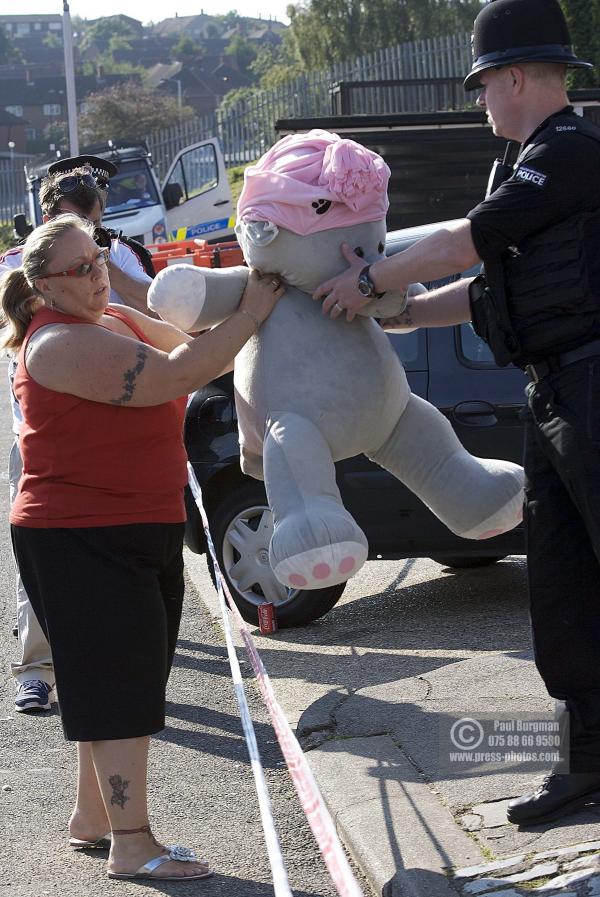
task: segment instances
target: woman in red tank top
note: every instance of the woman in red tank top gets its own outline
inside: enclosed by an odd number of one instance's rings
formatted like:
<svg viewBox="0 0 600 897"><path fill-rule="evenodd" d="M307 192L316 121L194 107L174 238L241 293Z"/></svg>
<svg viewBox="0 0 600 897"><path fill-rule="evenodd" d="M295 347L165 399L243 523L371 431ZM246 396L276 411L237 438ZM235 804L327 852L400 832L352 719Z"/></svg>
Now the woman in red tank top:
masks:
<svg viewBox="0 0 600 897"><path fill-rule="evenodd" d="M187 395L222 373L268 315L283 292L277 282L253 272L239 311L213 330L193 339L176 328L131 309L107 308L110 288L106 253L92 240L93 227L75 215L61 215L33 231L24 248L23 266L8 273L0 283L0 296L4 319L4 346L20 353L14 388L24 417L20 441L24 470L11 514L13 541L24 586L51 646L65 737L78 743L77 803L70 821L71 844L93 843L110 832L109 877L181 880L210 876L207 863L173 851L155 840L148 823L146 770L149 736L164 727L165 687L175 647L183 597L183 490L187 477L182 427Z"/></svg>

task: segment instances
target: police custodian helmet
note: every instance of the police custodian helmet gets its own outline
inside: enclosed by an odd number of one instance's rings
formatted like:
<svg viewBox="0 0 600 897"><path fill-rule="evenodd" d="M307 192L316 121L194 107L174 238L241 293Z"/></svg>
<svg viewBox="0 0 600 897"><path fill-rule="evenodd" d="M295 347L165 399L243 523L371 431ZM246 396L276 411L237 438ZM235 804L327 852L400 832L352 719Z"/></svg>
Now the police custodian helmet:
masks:
<svg viewBox="0 0 600 897"><path fill-rule="evenodd" d="M577 58L573 51L567 23L557 0L490 0L475 18L472 40L473 63L471 71L464 81L465 91L482 87L479 77L481 71L520 62L541 62L558 63L571 67L593 68L592 64Z"/></svg>

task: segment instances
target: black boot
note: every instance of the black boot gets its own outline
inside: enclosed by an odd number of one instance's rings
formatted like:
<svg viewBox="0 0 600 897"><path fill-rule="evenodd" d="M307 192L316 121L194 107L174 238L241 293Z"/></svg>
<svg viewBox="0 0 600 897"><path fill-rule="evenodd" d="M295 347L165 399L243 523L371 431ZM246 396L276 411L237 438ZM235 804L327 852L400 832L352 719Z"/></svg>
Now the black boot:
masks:
<svg viewBox="0 0 600 897"><path fill-rule="evenodd" d="M600 773L586 773L560 774L554 773L547 776L536 791L510 801L507 808L507 817L510 822L523 825L537 824L558 819L590 803L600 801Z"/></svg>

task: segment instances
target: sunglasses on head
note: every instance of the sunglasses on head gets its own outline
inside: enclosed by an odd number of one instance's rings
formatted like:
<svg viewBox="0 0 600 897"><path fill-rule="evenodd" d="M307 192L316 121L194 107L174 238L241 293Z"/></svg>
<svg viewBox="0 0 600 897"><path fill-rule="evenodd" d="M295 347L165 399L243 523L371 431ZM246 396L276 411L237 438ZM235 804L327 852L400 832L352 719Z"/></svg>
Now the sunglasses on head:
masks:
<svg viewBox="0 0 600 897"><path fill-rule="evenodd" d="M85 174L81 175L66 175L57 182L57 188L61 194L66 195L75 191L81 183L93 188L98 188L104 190L108 189L109 183L108 179L100 175Z"/></svg>
<svg viewBox="0 0 600 897"><path fill-rule="evenodd" d="M94 264L100 267L107 265L109 258L110 250L106 248L100 250L92 262L83 263L73 268L54 273L44 274L41 276L45 279L63 276L80 278L88 275L92 270Z"/></svg>

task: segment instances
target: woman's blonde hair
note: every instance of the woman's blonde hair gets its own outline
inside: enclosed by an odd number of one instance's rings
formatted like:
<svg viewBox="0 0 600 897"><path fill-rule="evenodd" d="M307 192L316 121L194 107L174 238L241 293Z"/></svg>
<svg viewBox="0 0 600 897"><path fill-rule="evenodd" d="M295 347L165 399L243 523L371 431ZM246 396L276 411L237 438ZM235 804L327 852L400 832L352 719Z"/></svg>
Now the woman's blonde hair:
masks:
<svg viewBox="0 0 600 897"><path fill-rule="evenodd" d="M8 272L0 279L0 326L2 330L0 337L0 347L15 351L20 348L33 315L40 305L40 295L35 286L36 281L42 277L51 258L54 244L71 230L78 229L85 231L92 238L95 229L92 223L72 213L65 213L54 218L32 231L23 248L21 267Z"/></svg>

